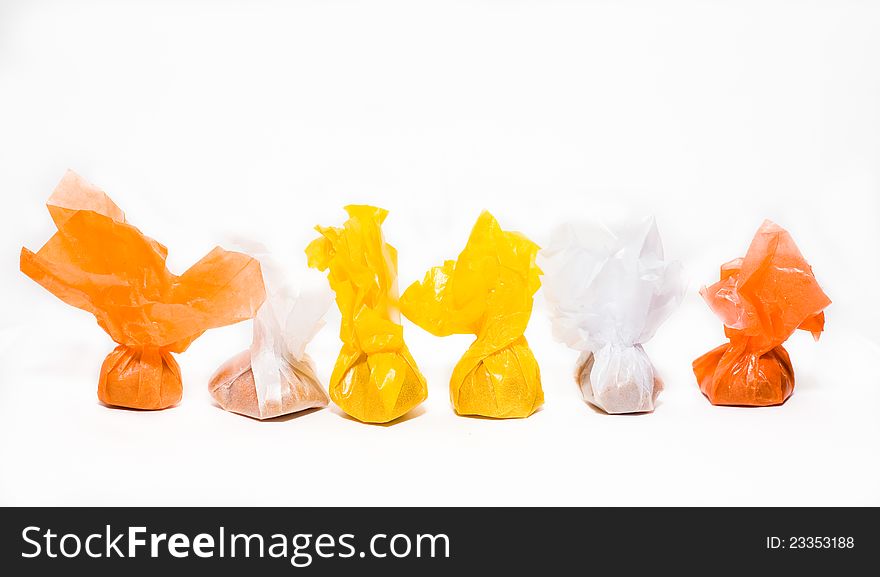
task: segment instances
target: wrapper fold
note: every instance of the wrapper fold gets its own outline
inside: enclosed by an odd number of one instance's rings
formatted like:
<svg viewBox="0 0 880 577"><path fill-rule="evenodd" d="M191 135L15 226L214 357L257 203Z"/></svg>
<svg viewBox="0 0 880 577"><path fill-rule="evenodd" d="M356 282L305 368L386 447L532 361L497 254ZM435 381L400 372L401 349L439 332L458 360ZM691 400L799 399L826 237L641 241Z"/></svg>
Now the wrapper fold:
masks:
<svg viewBox="0 0 880 577"><path fill-rule="evenodd" d="M787 231L769 220L764 222L756 234L745 257L730 261L721 267L720 281L699 291L707 303L724 323L724 330L729 342L696 359L692 365L701 390L714 405L764 406L781 404L792 394L794 387L794 372L788 353L782 345L797 329L809 331L817 341L824 328L825 318L823 310L832 302L819 286L812 271Z"/></svg>
<svg viewBox="0 0 880 577"><path fill-rule="evenodd" d="M328 278L342 316L340 335L343 345L331 376L329 397L347 414L361 421L371 423L386 423L404 415L427 398L427 385L403 339L403 328L399 322L396 249L384 241L381 226L388 214L386 210L366 205L350 205L344 208L350 217L341 228L316 226L321 236L306 248L309 266L329 272Z"/></svg>
<svg viewBox="0 0 880 577"><path fill-rule="evenodd" d="M100 325L119 346L106 358L100 372L98 396L104 404L139 409L163 409L174 405L182 398L182 384L179 366L171 354L184 352L195 339L208 329L252 318L265 296L258 262L249 256L216 248L180 276L170 273L165 265L167 249L126 222L124 214L104 193L69 170L46 203L58 230L37 253L22 248L20 262L21 271L65 302L93 314Z"/></svg>
<svg viewBox="0 0 880 577"><path fill-rule="evenodd" d="M457 414L502 418L526 418L542 405L544 400L538 364L524 336L531 313L534 295L540 286L540 271L535 261L539 247L520 233L503 231L495 218L485 211L478 218L464 249L456 260L431 269L422 282L413 283L401 297L401 311L413 322L434 335L473 334L476 339L454 368L450 383L450 397Z"/></svg>
<svg viewBox="0 0 880 577"><path fill-rule="evenodd" d="M253 319L253 340L249 349L231 358L218 369L209 381L209 391L223 409L257 419L268 419L313 408L327 407L329 399L317 376L313 362L305 351L307 345L323 325L323 317L332 301L332 295L322 278L319 283L306 284L302 274L298 288L288 277L284 268L259 245L249 245L244 249L260 262L266 298ZM306 271L319 277L316 271Z"/></svg>
<svg viewBox="0 0 880 577"><path fill-rule="evenodd" d="M651 219L614 231L597 223L567 224L556 231L550 244L539 254L539 263L544 272L544 295L549 306L554 338L581 352L575 371L575 377L585 400L610 414L652 412L656 398L663 386L642 346L646 343L680 303L684 293L683 269L678 261L666 261L656 222Z"/></svg>

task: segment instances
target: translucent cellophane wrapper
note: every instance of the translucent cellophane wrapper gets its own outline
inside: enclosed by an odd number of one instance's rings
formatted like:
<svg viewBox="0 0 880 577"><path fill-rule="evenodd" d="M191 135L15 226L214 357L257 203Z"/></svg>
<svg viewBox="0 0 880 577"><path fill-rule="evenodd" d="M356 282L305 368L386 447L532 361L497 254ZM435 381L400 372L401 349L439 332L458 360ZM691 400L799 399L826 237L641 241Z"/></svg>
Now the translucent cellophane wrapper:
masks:
<svg viewBox="0 0 880 577"><path fill-rule="evenodd" d="M252 318L265 297L259 263L249 256L216 248L180 276L170 273L165 265L167 249L126 222L123 212L103 192L69 171L49 199L47 207L58 230L37 253L22 248L20 263L23 272L66 303L94 314L99 324L119 346L106 358L100 372L98 396L104 404L139 409L162 409L175 405L183 397L180 368L171 353L182 353L205 330Z"/></svg>
<svg viewBox="0 0 880 577"><path fill-rule="evenodd" d="M290 278L286 270L259 245L249 244L241 247L260 261L267 298L253 319L253 339L250 349L231 358L218 369L209 381L209 390L216 401L225 410L258 419L268 419L309 409L327 407L329 399L317 376L313 362L304 350L324 323L323 317L332 302L332 294L320 274L310 270L301 271L297 282Z"/></svg>
<svg viewBox="0 0 880 577"><path fill-rule="evenodd" d="M544 271L544 295L549 306L554 338L581 352L575 370L575 377L586 401L611 414L651 412L663 384L642 347L680 303L684 293L683 272L679 262L665 260L662 244L655 221L651 219L614 230L597 223L567 224L557 230L551 243L539 256L539 263Z"/></svg>
<svg viewBox="0 0 880 577"><path fill-rule="evenodd" d="M477 221L465 247L456 261L449 261L429 271L422 282L411 285L401 298L401 308L407 318L434 335L473 334L477 338L454 368L450 383L450 397L457 414L502 418L526 418L542 405L544 400L538 364L524 336L533 305L533 296L540 286L540 271L535 261L539 247L520 233L504 231L491 213L483 212Z"/></svg>
<svg viewBox="0 0 880 577"><path fill-rule="evenodd" d="M309 265L322 271L329 270L328 278L342 317L340 335L343 345L330 379L330 398L347 414L361 421L371 423L385 423L401 417L427 398L427 385L403 339L403 328L399 322L397 278L397 250L384 240L381 226L388 214L386 210L366 205L351 205L344 208L350 217L342 227L315 227L322 236L311 243L306 249Z"/></svg>
<svg viewBox="0 0 880 577"><path fill-rule="evenodd" d="M781 404L792 394L794 387L794 372L788 353L782 345L797 329L809 331L817 341L824 328L825 317L823 310L832 302L819 286L810 267L801 254L789 233L774 223L765 221L756 234L745 257L731 261L721 267L720 281L701 290L701 294L710 307L724 322L724 330L729 342L696 359L692 366L702 391L714 405L764 406Z"/></svg>

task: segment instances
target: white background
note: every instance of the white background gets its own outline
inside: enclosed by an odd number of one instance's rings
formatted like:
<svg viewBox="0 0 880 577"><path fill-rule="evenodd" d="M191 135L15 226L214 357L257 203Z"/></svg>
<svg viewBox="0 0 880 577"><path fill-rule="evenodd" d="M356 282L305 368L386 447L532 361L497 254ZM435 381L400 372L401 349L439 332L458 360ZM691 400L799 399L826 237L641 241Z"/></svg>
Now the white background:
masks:
<svg viewBox="0 0 880 577"><path fill-rule="evenodd" d="M448 1L410 2L0 2L0 274L3 290L0 342L0 504L401 505L880 505L880 315L877 304L880 260L880 5L876 2L666 2ZM265 242L292 267L305 267L303 251L315 224L339 225L346 202L374 203L390 209L385 237L400 250L400 287L421 278L427 268L459 253L481 208L489 208L503 224L545 244L555 224L570 216L656 216L670 257L684 261L691 287L683 305L646 347L668 387L654 415L606 416L584 404L571 376L577 354L552 341L541 292L527 334L542 368L545 409L526 420L497 421L456 417L448 404L448 376L471 337L435 338L406 322L405 337L430 386L428 402L394 426L363 426L332 408L265 423L222 412L205 388L213 369L250 343L250 323L208 332L179 357L186 388L181 406L157 413L105 408L96 401L97 371L113 344L88 314L65 305L17 271L20 246L38 249L54 230L43 203L68 167L106 190L141 230L170 247L169 267L179 274L217 243L237 234ZM788 341L798 380L793 398L778 408L715 408L701 395L690 369L691 360L723 342L721 325L697 295L698 286L716 280L720 264L742 254L765 216L789 228L831 299L826 333L818 344L803 332ZM336 307L310 350L326 383L339 348Z"/></svg>

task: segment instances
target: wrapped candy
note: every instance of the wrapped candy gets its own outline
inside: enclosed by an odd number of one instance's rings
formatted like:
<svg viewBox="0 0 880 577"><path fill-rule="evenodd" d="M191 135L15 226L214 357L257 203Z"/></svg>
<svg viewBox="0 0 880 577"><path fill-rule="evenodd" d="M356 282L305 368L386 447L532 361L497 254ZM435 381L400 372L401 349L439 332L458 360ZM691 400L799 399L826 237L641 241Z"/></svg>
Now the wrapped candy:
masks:
<svg viewBox="0 0 880 577"><path fill-rule="evenodd" d="M725 333L730 342L707 353L694 361L693 370L702 391L714 405L764 406L781 404L793 393L794 374L789 355L782 345L797 329L809 331L817 341L824 328L824 310L831 302L819 286L810 267L802 256L788 232L772 222L765 221L755 236L745 257L731 261L721 267L721 281L702 289L701 294L711 308L723 320Z"/></svg>
<svg viewBox="0 0 880 577"><path fill-rule="evenodd" d="M126 222L123 212L100 190L68 171L48 201L47 207L58 230L37 253L22 248L20 263L23 272L66 303L94 314L99 324L119 346L105 359L100 374L97 396L104 404L139 409L163 409L177 404L183 395L180 368L171 354L184 352L205 330L252 318L265 297L259 263L249 256L216 248L180 276L172 275L165 266L167 249Z"/></svg>
<svg viewBox="0 0 880 577"><path fill-rule="evenodd" d="M427 398L427 385L403 340L403 328L399 322L397 282L397 250L384 241L381 226L387 215L386 210L370 206L352 205L345 207L349 217L342 228L316 226L322 236L310 243L306 250L310 266L329 273L328 278L342 316L340 335L343 345L331 376L330 398L346 413L361 421L371 423L385 423L404 415Z"/></svg>
<svg viewBox="0 0 880 577"><path fill-rule="evenodd" d="M251 348L233 357L218 369L209 381L209 390L216 401L225 410L258 419L268 419L313 408L327 407L329 399L317 376L313 362L305 352L306 346L323 325L323 317L333 297L322 278L320 286L296 288L288 280L284 269L261 247L253 246L247 251L260 261L267 298L253 319L253 339Z"/></svg>
<svg viewBox="0 0 880 577"><path fill-rule="evenodd" d="M462 415L474 415L498 418L527 418L544 403L538 364L524 336L533 305L533 296L540 286L540 271L535 261L539 247L520 233L504 231L490 213L484 211L475 224L465 248L456 261L446 261L442 266L431 269L421 283L415 283L406 290L401 300L401 309L407 318L434 335L474 334L476 339L454 368L450 383L450 396L456 412Z"/></svg>
<svg viewBox="0 0 880 577"><path fill-rule="evenodd" d="M576 366L575 377L585 400L610 414L651 412L662 385L642 345L650 339L681 301L684 291L682 268L679 262L665 260L661 241L655 221L651 218L631 228L614 231L598 224L566 225L558 230L549 246L539 256L539 263L544 271L544 295L549 304L554 338L581 352Z"/></svg>

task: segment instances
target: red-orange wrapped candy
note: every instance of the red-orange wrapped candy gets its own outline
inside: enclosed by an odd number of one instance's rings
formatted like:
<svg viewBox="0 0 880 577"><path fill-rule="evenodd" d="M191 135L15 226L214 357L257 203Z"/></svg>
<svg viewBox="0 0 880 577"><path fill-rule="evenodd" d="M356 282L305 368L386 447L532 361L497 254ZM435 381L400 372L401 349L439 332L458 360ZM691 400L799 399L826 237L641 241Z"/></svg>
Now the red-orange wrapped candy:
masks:
<svg viewBox="0 0 880 577"><path fill-rule="evenodd" d="M712 309L724 321L726 337L731 341L694 360L693 368L701 390L714 405L768 406L781 404L792 394L795 382L793 369L788 353L782 345L797 329L810 331L817 341L824 327L824 309L832 302L819 286L810 267L802 256L789 233L774 223L765 221L754 238L745 257L729 262L721 267L721 281L701 290L701 294Z"/></svg>

